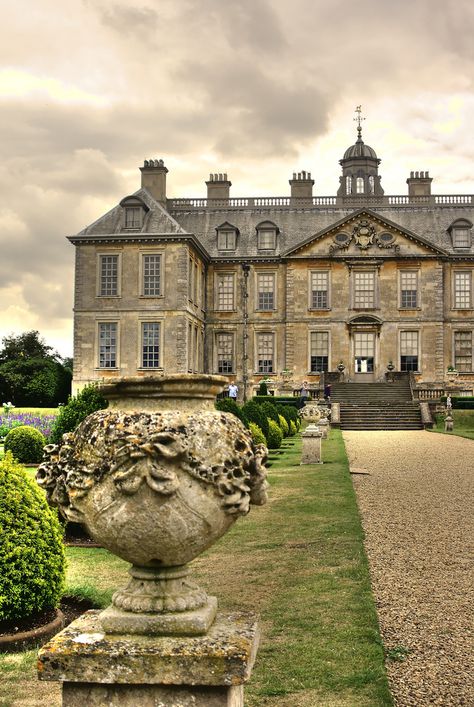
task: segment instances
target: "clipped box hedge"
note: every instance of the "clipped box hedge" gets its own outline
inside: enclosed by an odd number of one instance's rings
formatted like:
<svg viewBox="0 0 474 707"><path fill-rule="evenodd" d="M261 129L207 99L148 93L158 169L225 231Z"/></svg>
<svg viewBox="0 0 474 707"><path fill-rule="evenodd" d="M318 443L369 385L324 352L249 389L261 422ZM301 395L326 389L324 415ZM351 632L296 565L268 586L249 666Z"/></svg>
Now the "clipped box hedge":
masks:
<svg viewBox="0 0 474 707"><path fill-rule="evenodd" d="M474 396L451 396L452 406L453 409L470 409L474 410ZM441 403L445 404L447 400L447 396L442 396L440 399Z"/></svg>

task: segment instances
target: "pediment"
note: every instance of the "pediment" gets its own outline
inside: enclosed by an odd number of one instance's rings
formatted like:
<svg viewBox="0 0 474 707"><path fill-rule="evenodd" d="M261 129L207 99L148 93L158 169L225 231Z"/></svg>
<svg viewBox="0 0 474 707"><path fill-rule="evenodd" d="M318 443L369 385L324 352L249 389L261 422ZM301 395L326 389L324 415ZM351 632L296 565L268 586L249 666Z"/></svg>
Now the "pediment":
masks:
<svg viewBox="0 0 474 707"><path fill-rule="evenodd" d="M319 256L332 257L363 256L367 258L389 256L417 256L438 254L445 255L445 251L431 243L422 237L368 209L360 209L298 244L281 255L285 257L308 257Z"/></svg>

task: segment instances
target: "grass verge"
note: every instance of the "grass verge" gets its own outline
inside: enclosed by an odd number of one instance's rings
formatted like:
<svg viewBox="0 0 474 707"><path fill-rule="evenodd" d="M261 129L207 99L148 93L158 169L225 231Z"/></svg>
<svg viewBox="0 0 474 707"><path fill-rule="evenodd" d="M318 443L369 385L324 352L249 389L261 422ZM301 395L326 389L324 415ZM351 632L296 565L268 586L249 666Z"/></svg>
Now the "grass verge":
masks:
<svg viewBox="0 0 474 707"><path fill-rule="evenodd" d="M384 659L363 544L363 535L341 434L335 429L323 444L324 465L299 466L301 442L299 438L274 461L269 473L269 502L239 521L219 543L194 562L194 577L212 594L218 595L221 610L243 609L257 611L261 616L262 639L251 681L246 690L246 707L380 707L392 705L384 667ZM103 607L109 602L112 590L125 582L127 565L102 549L68 548L68 592L91 599ZM54 685L42 685L39 699L34 668L34 651L17 658L0 658L0 706L59 705L59 689Z"/></svg>
<svg viewBox="0 0 474 707"><path fill-rule="evenodd" d="M454 428L452 432L445 432L444 427L444 414L435 414L435 425L431 431L444 434L460 436L474 440L474 410L459 410L457 409L452 411L452 414L454 422Z"/></svg>

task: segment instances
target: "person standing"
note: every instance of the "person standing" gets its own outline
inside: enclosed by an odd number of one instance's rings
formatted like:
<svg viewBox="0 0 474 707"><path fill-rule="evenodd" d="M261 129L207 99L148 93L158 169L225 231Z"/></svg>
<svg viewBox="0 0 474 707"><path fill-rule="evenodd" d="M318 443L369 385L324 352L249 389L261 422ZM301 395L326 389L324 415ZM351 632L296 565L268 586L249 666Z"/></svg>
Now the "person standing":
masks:
<svg viewBox="0 0 474 707"><path fill-rule="evenodd" d="M310 393L307 381L303 381L303 385L300 392L300 408L302 408L309 399L310 397Z"/></svg>
<svg viewBox="0 0 474 707"><path fill-rule="evenodd" d="M228 392L229 394L229 398L235 401L236 402L237 401L238 391L238 386L234 383L236 382L233 382L229 384Z"/></svg>

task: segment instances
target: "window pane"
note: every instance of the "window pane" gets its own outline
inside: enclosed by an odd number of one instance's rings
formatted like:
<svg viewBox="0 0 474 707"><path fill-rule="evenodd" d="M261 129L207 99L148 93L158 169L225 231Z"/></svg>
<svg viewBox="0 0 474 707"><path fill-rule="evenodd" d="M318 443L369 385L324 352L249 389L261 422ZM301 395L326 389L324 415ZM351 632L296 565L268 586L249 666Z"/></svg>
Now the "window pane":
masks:
<svg viewBox="0 0 474 707"><path fill-rule="evenodd" d="M455 289L454 296L454 304L455 308L463 309L467 309L471 307L471 273L467 272L456 272L454 275L454 285Z"/></svg>
<svg viewBox="0 0 474 707"><path fill-rule="evenodd" d="M311 332L310 337L310 368L311 372L317 372L328 371L329 334L328 332Z"/></svg>
<svg viewBox="0 0 474 707"><path fill-rule="evenodd" d="M401 308L417 308L417 272L400 272L401 299L400 304Z"/></svg>
<svg viewBox="0 0 474 707"><path fill-rule="evenodd" d="M258 295L258 301L257 308L264 310L274 310L274 285L275 277L273 273L258 273L257 277Z"/></svg>
<svg viewBox="0 0 474 707"><path fill-rule="evenodd" d="M233 373L233 344L234 336L230 333L221 333L216 336L217 358L217 367L218 373L226 374Z"/></svg>
<svg viewBox="0 0 474 707"><path fill-rule="evenodd" d="M218 231L218 250L235 250L236 244L236 237L235 231Z"/></svg>
<svg viewBox="0 0 474 707"><path fill-rule="evenodd" d="M259 373L273 373L274 343L274 337L272 333L257 334L257 350L258 364L257 368Z"/></svg>
<svg viewBox="0 0 474 707"><path fill-rule="evenodd" d="M348 194L348 195L352 193L352 177L350 176L346 176L346 194Z"/></svg>
<svg viewBox="0 0 474 707"><path fill-rule="evenodd" d="M459 248L469 248L471 244L470 231L468 228L455 228L453 232L454 238L454 247Z"/></svg>
<svg viewBox="0 0 474 707"><path fill-rule="evenodd" d="M234 308L234 274L219 274L217 281L217 309L223 311L232 311Z"/></svg>
<svg viewBox="0 0 474 707"><path fill-rule="evenodd" d="M156 322L147 322L142 324L142 367L147 368L158 368L160 365L160 323Z"/></svg>
<svg viewBox="0 0 474 707"><path fill-rule="evenodd" d="M116 368L117 324L115 323L99 323L99 368Z"/></svg>
<svg viewBox="0 0 474 707"><path fill-rule="evenodd" d="M327 309L329 301L328 296L328 284L329 278L327 272L311 272L311 307L314 309Z"/></svg>
<svg viewBox="0 0 474 707"><path fill-rule="evenodd" d="M355 332L354 337L354 352L356 357L373 357L375 350L375 338L374 333L370 332Z"/></svg>
<svg viewBox="0 0 474 707"><path fill-rule="evenodd" d="M146 296L159 296L161 293L161 255L156 255L143 255L143 294Z"/></svg>
<svg viewBox="0 0 474 707"><path fill-rule="evenodd" d="M143 211L141 207L125 207L125 228L141 228L142 224L142 217Z"/></svg>
<svg viewBox="0 0 474 707"><path fill-rule="evenodd" d="M362 177L358 177L356 180L356 193L359 194L365 193L364 192L364 180Z"/></svg>
<svg viewBox="0 0 474 707"><path fill-rule="evenodd" d="M274 229L271 230L265 229L258 231L258 249L275 249L275 233Z"/></svg>
<svg viewBox="0 0 474 707"><path fill-rule="evenodd" d="M454 360L455 368L459 371L464 372L473 370L472 357L472 331L458 331L454 333Z"/></svg>
<svg viewBox="0 0 474 707"><path fill-rule="evenodd" d="M102 255L100 258L100 284L99 291L101 296L116 296L118 292L118 255Z"/></svg>
<svg viewBox="0 0 474 707"><path fill-rule="evenodd" d="M402 331L400 334L400 370L404 372L419 370L418 363L418 354L419 336L417 331Z"/></svg>
<svg viewBox="0 0 474 707"><path fill-rule="evenodd" d="M354 307L363 309L370 308L374 308L375 304L375 272L354 272Z"/></svg>

